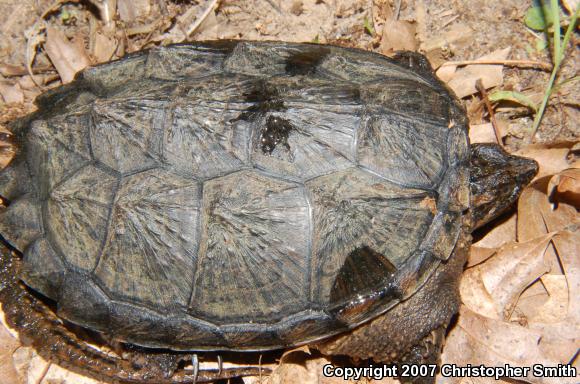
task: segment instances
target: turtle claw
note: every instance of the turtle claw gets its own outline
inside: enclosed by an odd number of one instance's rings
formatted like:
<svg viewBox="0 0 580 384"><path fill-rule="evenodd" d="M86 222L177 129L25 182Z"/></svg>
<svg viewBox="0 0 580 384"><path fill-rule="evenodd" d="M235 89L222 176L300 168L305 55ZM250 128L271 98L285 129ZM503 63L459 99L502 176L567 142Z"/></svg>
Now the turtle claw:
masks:
<svg viewBox="0 0 580 384"><path fill-rule="evenodd" d="M193 382L194 384L198 382L197 381L199 374L199 359L197 354L193 354L192 358L193 372Z"/></svg>
<svg viewBox="0 0 580 384"><path fill-rule="evenodd" d="M223 369L223 359L221 355L217 355L218 371L218 376L221 376Z"/></svg>

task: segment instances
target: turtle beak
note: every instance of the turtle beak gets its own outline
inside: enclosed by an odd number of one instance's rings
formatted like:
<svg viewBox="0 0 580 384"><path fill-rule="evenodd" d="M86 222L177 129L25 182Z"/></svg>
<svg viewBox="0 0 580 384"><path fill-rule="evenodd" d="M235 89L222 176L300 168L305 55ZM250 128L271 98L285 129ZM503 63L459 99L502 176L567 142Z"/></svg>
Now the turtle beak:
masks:
<svg viewBox="0 0 580 384"><path fill-rule="evenodd" d="M515 179L517 184L524 186L528 185L534 178L538 173L539 169L539 165L535 160L528 158L516 156L512 156L513 158L513 164L510 168L512 175Z"/></svg>
<svg viewBox="0 0 580 384"><path fill-rule="evenodd" d="M474 144L471 150L471 169L470 184L472 217L475 229L479 227L502 214L516 202L524 187L532 181L538 171L537 161L527 158L511 155L497 145L481 144Z"/></svg>

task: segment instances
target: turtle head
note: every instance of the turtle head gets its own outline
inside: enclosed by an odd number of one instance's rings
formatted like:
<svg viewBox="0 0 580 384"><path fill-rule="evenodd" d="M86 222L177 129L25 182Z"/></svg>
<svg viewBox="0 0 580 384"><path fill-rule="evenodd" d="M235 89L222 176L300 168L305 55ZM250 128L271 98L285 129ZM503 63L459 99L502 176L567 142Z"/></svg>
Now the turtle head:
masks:
<svg viewBox="0 0 580 384"><path fill-rule="evenodd" d="M474 228L477 228L497 217L507 209L516 201L524 187L534 178L538 171L538 164L534 160L509 154L498 145L494 144L472 144L471 149L471 158L470 181L471 202L470 203Z"/></svg>

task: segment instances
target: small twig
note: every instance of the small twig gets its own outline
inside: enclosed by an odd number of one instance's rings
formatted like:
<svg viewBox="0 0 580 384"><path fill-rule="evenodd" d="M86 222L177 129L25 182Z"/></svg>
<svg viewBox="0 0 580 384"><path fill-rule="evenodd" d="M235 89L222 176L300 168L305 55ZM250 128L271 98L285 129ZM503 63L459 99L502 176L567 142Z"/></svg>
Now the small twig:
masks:
<svg viewBox="0 0 580 384"><path fill-rule="evenodd" d="M261 354L260 354L258 363L259 369L259 383L262 384L262 359L263 355Z"/></svg>
<svg viewBox="0 0 580 384"><path fill-rule="evenodd" d="M517 67L528 67L537 68L548 71L552 70L553 66L551 64L530 60L488 60L475 60L455 61L451 61L443 63L440 67L447 66L455 66L478 65L501 65Z"/></svg>
<svg viewBox="0 0 580 384"><path fill-rule="evenodd" d="M36 384L41 384L44 380L52 364L51 362L47 362L47 363L37 381L36 380Z"/></svg>
<svg viewBox="0 0 580 384"><path fill-rule="evenodd" d="M212 0L210 4L199 18L197 18L195 22L188 30L186 34L188 37L192 35L199 27L212 11L219 6L219 1L221 0Z"/></svg>
<svg viewBox="0 0 580 384"><path fill-rule="evenodd" d="M501 139L501 135L499 131L499 128L496 121L492 106L489 100L488 95L484 86L483 86L481 78L476 81L475 88L481 93L482 97L487 109L490 116L490 120L492 124L496 138L498 144L503 147L503 143Z"/></svg>
<svg viewBox="0 0 580 384"><path fill-rule="evenodd" d="M266 0L276 11L276 12L280 14L281 12L281 10L279 6L275 4L272 0Z"/></svg>
<svg viewBox="0 0 580 384"><path fill-rule="evenodd" d="M401 2L403 1L399 0L396 0L394 14L394 20L398 20L400 16Z"/></svg>

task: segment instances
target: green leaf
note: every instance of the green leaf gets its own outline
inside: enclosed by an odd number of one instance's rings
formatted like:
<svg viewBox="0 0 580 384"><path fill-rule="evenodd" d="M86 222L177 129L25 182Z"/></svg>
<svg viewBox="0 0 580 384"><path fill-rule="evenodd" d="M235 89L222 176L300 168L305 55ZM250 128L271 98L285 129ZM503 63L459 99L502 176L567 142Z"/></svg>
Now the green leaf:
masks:
<svg viewBox="0 0 580 384"><path fill-rule="evenodd" d="M527 107L533 110L533 111L537 111L538 107L529 97L522 93L513 91L493 91L489 96L489 100L493 102L504 101L510 101Z"/></svg>
<svg viewBox="0 0 580 384"><path fill-rule="evenodd" d="M548 43L546 40L540 39L536 39L535 48L536 52L540 52L548 48Z"/></svg>
<svg viewBox="0 0 580 384"><path fill-rule="evenodd" d="M550 7L546 6L540 7L541 6L536 6L528 9L526 13L524 21L526 25L530 28L538 31L542 31L547 29L554 24L554 18Z"/></svg>
<svg viewBox="0 0 580 384"><path fill-rule="evenodd" d="M373 25L371 24L369 20L365 17L364 22L364 27L366 31L369 35L374 36L375 33Z"/></svg>

